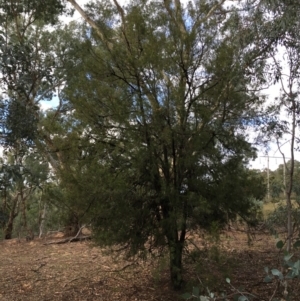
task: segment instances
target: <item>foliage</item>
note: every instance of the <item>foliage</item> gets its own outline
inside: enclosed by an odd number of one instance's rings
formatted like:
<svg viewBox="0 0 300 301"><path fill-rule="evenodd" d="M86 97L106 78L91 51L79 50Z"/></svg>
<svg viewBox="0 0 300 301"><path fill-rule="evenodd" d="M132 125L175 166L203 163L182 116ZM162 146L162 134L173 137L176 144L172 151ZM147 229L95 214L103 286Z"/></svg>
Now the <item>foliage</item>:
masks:
<svg viewBox="0 0 300 301"><path fill-rule="evenodd" d="M275 279L282 286L276 285L275 290L272 295L270 299L275 301L279 299L274 298L275 294L280 287L283 287L283 295L286 300L290 300L289 298L292 293L288 291L288 281L296 278L300 279L300 260L293 260L294 254L292 254L285 252L282 262L282 266L280 270L275 268L271 269L265 266L266 277L264 278L264 282L269 283ZM216 294L207 289L207 294L201 294L199 287L193 287L192 293L184 293L182 296L183 299L188 300L212 301L215 300L228 300L228 298L232 297L236 300L243 301L253 300L257 297L247 292L244 292L242 288L235 288L231 283L230 279L226 277L226 281L231 287L232 293L228 295L224 293L220 295L216 295ZM278 240L276 246L279 250L283 250L285 244L282 240ZM300 241L296 241L293 246L296 250L300 245Z"/></svg>
<svg viewBox="0 0 300 301"><path fill-rule="evenodd" d="M258 88L259 80L246 75L241 63L247 61L247 66L258 72L264 62L256 63L261 54L248 48L251 35L237 10L227 11L220 5L214 6L209 2L184 5L175 0L175 7L168 2L136 1L123 8L108 1L89 5L85 18L93 28L88 36L86 27L78 38L81 50L73 53L75 63L73 69L77 76L69 75L64 91L64 98L70 102L70 117L75 119L85 131L73 128L66 134L71 141L82 140L73 144L70 152L64 151L72 159L60 170L61 180L68 194L73 196L74 204L85 206L92 203L95 209L89 211L96 239L102 244L120 244L128 247L128 254L143 253L146 242L151 241L150 249L159 246L169 247L171 277L174 287L182 285L182 253L187 229L199 227L208 228L213 220L222 225L239 214L247 218L252 208L251 197L260 199L265 191L258 177L244 168L248 160L255 156L255 151L246 140L245 131L248 121L254 117L261 102L254 91ZM236 32L235 21L240 22L241 31ZM219 13L223 13L227 18L219 21ZM247 42L240 39L242 35L249 38Z"/></svg>
<svg viewBox="0 0 300 301"><path fill-rule="evenodd" d="M182 285L182 257L187 231L202 228L211 230L214 224L218 229L238 216L253 226L259 219L260 203L267 189L260 174L246 168L248 161L255 157L256 149L248 142L247 129L267 124L264 132L278 139L289 130L286 122L277 122L281 105L294 117L298 107L294 92L282 97L280 104L269 108L268 114L261 113L261 106L266 99L257 92L263 85L280 80L281 70L278 64L265 64L266 59L273 56L279 44L293 50L290 54L293 75L296 79L298 64L297 57L296 4L265 0L233 4L229 9L224 2L196 1L184 4L179 1L132 1L122 8L116 0L89 3L82 15L90 27L74 23L49 29L46 25L57 23L57 16L66 11L63 2L55 0L47 1L22 0L18 1L0 1L2 26L0 51L1 87L4 92L0 105L1 143L20 160L11 165L3 164L1 178L10 202L15 201L14 216L21 203L34 226L42 206L49 206L49 216L55 223L79 227L83 223L91 223L98 243L108 245L123 245L129 255L139 254L143 255L157 247L165 247L169 250L171 280L176 289ZM39 104L41 100L50 100L59 97L59 107L41 115ZM31 205L14 198L20 190L44 188L42 195L35 191L29 198ZM278 175L273 173L272 196L279 197L282 188L278 180ZM50 164L53 177L50 182L44 159ZM297 186L290 187L289 193L297 193ZM33 156L36 150L43 159ZM289 171L293 177L293 160ZM6 220L8 212L4 212L2 220ZM17 219L21 225L23 219L20 215ZM293 183L291 178L284 185ZM292 109L289 105L292 100L294 105Z"/></svg>
<svg viewBox="0 0 300 301"><path fill-rule="evenodd" d="M270 171L270 193L273 202L277 202L285 197L284 192L284 187L289 185L290 180L287 174L288 171L291 165L291 161L290 160L286 162L287 166L285 168L284 164L280 164L276 170L272 171ZM295 159L294 164L295 165L293 177L294 179L294 183L292 189L292 198L296 200L299 198L300 194L300 187L298 183L299 183L300 177L300 172L299 166L300 168L300 163L296 160Z"/></svg>
<svg viewBox="0 0 300 301"><path fill-rule="evenodd" d="M1 22L8 20L13 20L16 16L20 15L24 15L30 17L32 23L33 22L38 20L44 22L54 24L57 20L58 15L68 12L62 2L58 0L48 0L50 1L42 0L22 0L18 1L10 0L0 0L1 16Z"/></svg>
<svg viewBox="0 0 300 301"><path fill-rule="evenodd" d="M265 282L270 282L274 279L276 279L277 283L282 285L284 290L283 295L286 300L290 300L290 296L293 294L289 290L288 285L288 281L292 279L296 279L296 278L300 279L300 260L293 260L294 254L286 252L285 251L282 263L282 267L279 269L271 269L271 270L267 267L265 267L266 276L264 279ZM278 240L276 246L279 250L283 250L285 244L283 240ZM294 250L300 248L300 242L298 239L293 245ZM277 285L274 292L273 297L276 291L280 287ZM274 299L275 301L279 299Z"/></svg>
<svg viewBox="0 0 300 301"><path fill-rule="evenodd" d="M275 98L274 102L268 106L266 112L271 118L267 125L265 132L265 136L275 140L278 150L282 156L284 163L284 169L286 172L286 181L284 181L283 186L287 208L287 228L288 236L287 250L290 252L292 245L291 239L292 235L292 196L295 179L294 175L295 171L295 151L297 150L299 141L298 137L299 125L299 101L298 97L299 91L299 68L300 64L299 31L299 23L296 16L299 12L299 8L295 1L282 2L277 8L271 4L271 1L267 1L266 7L269 11L274 23L272 31L276 31L276 43L270 53L271 62L269 68L273 77L273 82L279 82L281 89L280 96ZM288 155L290 162L287 159L282 147L287 141L290 145ZM280 58L275 54L280 49L283 54Z"/></svg>
<svg viewBox="0 0 300 301"><path fill-rule="evenodd" d="M56 22L57 15L63 12L64 8L59 1L38 1L30 0L16 1L0 1L1 12L0 15L1 22L0 35L0 62L1 76L0 83L2 92L2 96L0 104L1 128L1 144L7 147L16 147L16 143L28 143L32 148L38 126L39 114L39 104L41 100L49 100L53 98L55 90L61 83L62 75L56 63L59 52L54 50L57 48L50 30L47 26L47 22ZM48 9L47 13L44 9Z"/></svg>
<svg viewBox="0 0 300 301"><path fill-rule="evenodd" d="M6 152L1 161L0 179L1 187L1 195L2 199L1 206L2 211L6 217L4 225L6 239L12 238L15 220L19 216L19 222L20 228L22 227L24 231L28 230L29 226L27 222L27 213L29 208L33 205L32 201L33 201L32 197L36 189L41 189L41 185L47 180L48 172L48 167L47 163L43 162L40 156L30 152L21 156L19 154Z"/></svg>
<svg viewBox="0 0 300 301"><path fill-rule="evenodd" d="M64 116L60 111L50 110L46 113L40 121L42 128L41 133L48 138L41 142L39 147L49 161L55 175L52 181L52 185L48 185L43 197L53 206L59 209L55 215L59 219L62 226L74 227L75 235L82 224L89 224L91 217L87 216L87 212L95 210L95 205L97 192L101 190L95 182L96 177L103 171L98 171L99 166L98 158L93 158L89 155L95 154L94 145L89 141L90 137L82 137L82 132L86 131L85 124L74 118L73 114L63 105L60 109L68 112Z"/></svg>
<svg viewBox="0 0 300 301"><path fill-rule="evenodd" d="M267 225L271 232L272 233L276 233L280 229L285 229L286 231L286 222L287 210L286 205L279 204L272 213L269 214L267 220ZM292 209L292 217L294 233L300 233L299 230L299 225L300 213L298 205L294 205Z"/></svg>
<svg viewBox="0 0 300 301"><path fill-rule="evenodd" d="M190 268L192 266L198 279L190 279L185 285L185 290L188 291L193 286L199 286L201 294L205 294L207 287L212 291L221 293L224 288L220 283L223 279L232 277L232 270L236 267L237 263L235 256L231 256L225 251L224 253L224 245L221 243L220 238L216 238L204 232L204 234L201 238L202 244L200 245L189 239L187 242L189 247L183 261L189 268L186 268L190 273ZM194 249L190 249L191 245L193 245Z"/></svg>
<svg viewBox="0 0 300 301"><path fill-rule="evenodd" d="M215 296L215 293L209 291L211 290L207 289L207 295L200 295L200 291L198 287L193 287L192 293L186 293L182 295L182 298L186 300L193 300L206 301L225 300L229 300L226 298L233 297L234 297L234 300L239 301L248 301L252 300L254 296L253 295L236 288L230 283L230 279L226 277L226 281L231 287L231 289L235 292L227 296L224 292L221 296Z"/></svg>
<svg viewBox="0 0 300 301"><path fill-rule="evenodd" d="M1 21L0 36L1 43L0 50L0 64L1 74L0 85L3 93L0 104L0 145L5 148L4 157L9 154L16 159L12 167L5 162L2 167L3 182L5 179L5 194L11 181L15 185L15 180L10 177L9 173L22 169L19 179L20 185L10 190L10 201L6 193L4 197L3 205L11 214L9 221L9 237L11 237L14 222L26 228L26 214L35 214L30 225L36 229L43 223L41 213L47 206L42 200L36 199L35 188L41 189L43 185L48 179L48 175L41 175L45 170L45 159L49 160L50 154L44 146L48 141L41 123L43 116L40 111L40 101L51 100L59 95L60 88L64 81L66 70L66 66L70 67L70 63L66 55L67 50L68 34L58 22L58 14L68 13L61 1L41 1L28 0L24 1L0 1L1 12L0 17ZM30 190L30 195L25 195L25 199L20 195L25 188ZM57 27L48 28L49 22L53 26L57 23ZM17 216L22 207L22 216ZM32 207L24 203L33 202ZM11 201L14 206L8 206ZM64 40L63 46L59 41Z"/></svg>

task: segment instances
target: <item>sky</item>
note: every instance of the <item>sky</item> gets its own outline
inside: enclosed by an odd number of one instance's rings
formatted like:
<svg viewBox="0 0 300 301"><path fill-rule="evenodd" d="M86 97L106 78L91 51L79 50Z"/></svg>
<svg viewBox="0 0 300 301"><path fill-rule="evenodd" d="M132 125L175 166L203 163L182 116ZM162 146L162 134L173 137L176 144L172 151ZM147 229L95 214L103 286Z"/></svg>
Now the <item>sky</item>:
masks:
<svg viewBox="0 0 300 301"><path fill-rule="evenodd" d="M249 167L252 168L262 170L266 168L273 170L277 169L280 164L283 164L283 159L278 148L275 142L269 144L268 151L262 147L258 149L258 156L256 160L250 162ZM268 96L268 101L272 102L275 98L280 96L280 85L275 85L277 86L272 86L268 89L264 91L264 94ZM285 137L285 138L282 142L283 146L281 148L282 151L288 160L290 156L290 152L289 147L290 149L289 137ZM42 109L52 108L58 105L58 99L54 98L51 102L42 102L41 105ZM67 22L70 20L76 20L80 21L82 18L77 11L72 18L64 18L64 21ZM85 4L89 2L89 0L77 0L77 3L83 8ZM296 151L295 156L296 160L300 161L300 153ZM126 2L130 0L120 0L118 1L121 5L126 4Z"/></svg>

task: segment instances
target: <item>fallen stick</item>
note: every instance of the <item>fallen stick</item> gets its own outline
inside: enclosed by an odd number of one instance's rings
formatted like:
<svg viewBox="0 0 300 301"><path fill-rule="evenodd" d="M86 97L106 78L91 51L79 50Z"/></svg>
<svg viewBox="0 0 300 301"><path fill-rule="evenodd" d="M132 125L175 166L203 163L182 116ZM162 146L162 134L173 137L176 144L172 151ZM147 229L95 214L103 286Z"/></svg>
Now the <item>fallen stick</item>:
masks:
<svg viewBox="0 0 300 301"><path fill-rule="evenodd" d="M43 245L60 244L68 243L72 242L76 242L86 240L90 240L91 238L91 237L89 234L88 236L84 236L69 238L64 239L56 241L52 241L44 243Z"/></svg>

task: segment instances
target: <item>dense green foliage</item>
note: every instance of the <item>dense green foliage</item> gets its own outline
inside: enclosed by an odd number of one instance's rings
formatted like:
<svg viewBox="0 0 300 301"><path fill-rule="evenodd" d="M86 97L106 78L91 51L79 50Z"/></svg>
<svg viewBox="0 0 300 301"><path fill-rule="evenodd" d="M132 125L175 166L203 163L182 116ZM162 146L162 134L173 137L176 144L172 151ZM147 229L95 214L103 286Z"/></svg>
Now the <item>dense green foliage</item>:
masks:
<svg viewBox="0 0 300 301"><path fill-rule="evenodd" d="M215 223L220 228L238 216L254 225L258 200L263 200L266 190L262 173L247 169L248 162L256 156L256 148L248 140L249 129L264 129L263 143L275 136L277 140L287 133L287 122L279 123L282 102L288 109L289 97L283 98L281 104L267 108L268 117L262 115L265 98L259 91L267 85L280 80L280 68L267 60L274 57L280 44L292 49L292 62L296 62L298 52L294 3L280 4L275 1L241 1L229 4L225 1L156 1L136 0L123 7L116 1L90 2L82 12L73 1L69 1L83 16L86 23L58 24L59 15L68 12L63 1L22 1L0 1L2 24L0 49L1 87L4 93L0 105L1 127L1 143L7 151L2 158L1 183L3 205L0 211L0 222L12 233L14 219L28 229L26 220L30 217L31 227L41 234L45 219L52 220L56 227L73 226L76 233L84 223L92 227L95 241L102 245L122 245L130 256L137 254L144 256L158 247L166 247L169 253L171 282L176 289L182 285L182 258L187 232L191 230L208 229ZM59 101L58 107L41 113L39 105L42 100L52 100L55 96ZM272 176L272 196L279 195L281 187L275 172ZM25 190L30 192L26 198L17 198ZM293 71L294 78L299 70L296 64ZM293 193L298 194L297 185L293 185ZM293 110L294 114L298 104L294 101Z"/></svg>
<svg viewBox="0 0 300 301"><path fill-rule="evenodd" d="M145 250L148 242L149 251L158 246L167 246L170 254L171 279L175 288L182 284L182 255L187 230L199 227L207 228L214 221L223 224L238 214L247 216L252 207L251 198L262 198L264 193L260 188L254 189L260 181L246 170L245 165L255 154L254 150L245 139L244 131L247 120L253 118L261 100L248 88L257 85L244 71L241 62L246 61L255 70L256 55L249 50L234 32L233 19L238 16L229 14L227 22L220 22L217 12L206 21L205 17L211 8L208 3L204 4L183 6L176 2L177 11L168 3L149 2L144 6L137 2L129 5L123 10L105 1L89 7L89 14L95 16L102 34L95 30L88 37L85 30L80 38L85 53L82 61L82 52L78 52L77 65L73 66L77 76L71 75L64 90L65 98L71 102L71 116L85 123L85 135L90 145L82 144L83 149L80 155L76 155L62 172L72 168L72 173L68 172L66 185L72 185L72 195L75 191L80 199L82 191L86 191L84 204L92 204L95 209L90 212L96 239L103 244L125 244L130 255ZM84 190L80 187L88 179L90 189Z"/></svg>
<svg viewBox="0 0 300 301"><path fill-rule="evenodd" d="M276 170L272 171L270 171L269 175L270 187L270 191L271 201L275 203L285 198L285 186L288 186L290 180L288 176L288 171L291 165L291 164L290 160L288 160L286 168L284 164L280 164ZM292 198L297 201L299 200L300 194L300 188L299 184L300 176L300 164L299 162L295 160L294 165L295 163L295 171L293 175L294 183L292 191Z"/></svg>

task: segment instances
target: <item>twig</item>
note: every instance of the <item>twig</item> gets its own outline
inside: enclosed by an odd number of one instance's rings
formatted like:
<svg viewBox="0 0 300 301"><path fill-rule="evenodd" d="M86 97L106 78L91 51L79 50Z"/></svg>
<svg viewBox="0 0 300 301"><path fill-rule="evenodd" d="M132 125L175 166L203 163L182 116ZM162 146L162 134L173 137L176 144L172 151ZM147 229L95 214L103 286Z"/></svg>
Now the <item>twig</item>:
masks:
<svg viewBox="0 0 300 301"><path fill-rule="evenodd" d="M201 251L201 250L191 239L187 239L187 241L191 243L200 253Z"/></svg>
<svg viewBox="0 0 300 301"><path fill-rule="evenodd" d="M243 295L241 296L245 296L247 295L252 297L256 299L259 299L258 296L256 296L250 293L245 292L241 292L237 290L237 291L231 294L227 295L226 294L226 298L236 296L238 294ZM220 297L215 298L215 300L224 300L224 296Z"/></svg>
<svg viewBox="0 0 300 301"><path fill-rule="evenodd" d="M270 301L272 301L278 289L280 283L279 279L278 279L273 293L269 300Z"/></svg>
<svg viewBox="0 0 300 301"><path fill-rule="evenodd" d="M131 263L126 265L120 269L116 270L107 270L104 272L109 272L116 273L121 272L128 268L129 267L136 265L138 264L136 263Z"/></svg>
<svg viewBox="0 0 300 301"><path fill-rule="evenodd" d="M251 296L253 298L258 299L258 296L256 296L250 293L246 292L242 292L238 289L236 289L229 281L229 284L235 292L226 296L227 297L225 298L234 296L238 294L242 296L246 297L246 295ZM224 297L219 297L214 300L224 300Z"/></svg>
<svg viewBox="0 0 300 301"><path fill-rule="evenodd" d="M42 267L46 265L46 263L41 263L39 267L35 269L32 269L30 270L37 273Z"/></svg>

